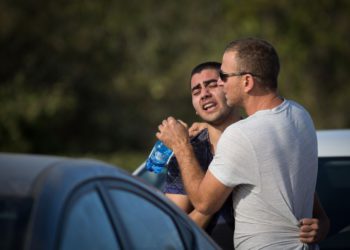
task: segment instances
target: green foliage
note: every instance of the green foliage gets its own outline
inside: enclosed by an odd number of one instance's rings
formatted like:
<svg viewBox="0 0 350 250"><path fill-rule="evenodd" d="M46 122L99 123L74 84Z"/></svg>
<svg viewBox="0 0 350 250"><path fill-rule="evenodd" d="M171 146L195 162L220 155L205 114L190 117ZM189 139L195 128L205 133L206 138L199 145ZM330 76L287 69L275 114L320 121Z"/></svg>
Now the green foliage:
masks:
<svg viewBox="0 0 350 250"><path fill-rule="evenodd" d="M106 162L115 166L121 167L131 173L139 166L143 163L148 155L148 154L136 151L121 151L117 152L114 152L106 154L96 153L88 153L81 155L81 154L77 156L71 155L71 157L75 157L95 159L100 160Z"/></svg>
<svg viewBox="0 0 350 250"><path fill-rule="evenodd" d="M90 0L86 1L0 0L0 150L18 152L84 154L91 152L98 154L107 154L122 150L148 151L154 142L157 126L163 118L173 115L190 123L196 119L191 104L189 92L189 74L193 66L207 60L221 60L222 52L228 42L238 37L257 36L267 39L275 45L280 55L282 67L280 79L280 91L287 98L297 100L308 108L314 119L317 128L333 128L350 127L350 118L347 114L350 100L350 85L346 84L350 54L348 25L350 10L350 2L346 0L296 1L241 0L161 1L157 0L135 1Z"/></svg>

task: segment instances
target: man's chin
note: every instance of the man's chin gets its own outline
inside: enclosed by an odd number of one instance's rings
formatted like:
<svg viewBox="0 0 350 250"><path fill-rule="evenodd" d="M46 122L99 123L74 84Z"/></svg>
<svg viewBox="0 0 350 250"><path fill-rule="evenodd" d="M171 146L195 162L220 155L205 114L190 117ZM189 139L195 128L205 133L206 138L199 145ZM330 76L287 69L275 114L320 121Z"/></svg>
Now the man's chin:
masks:
<svg viewBox="0 0 350 250"><path fill-rule="evenodd" d="M233 104L233 103L227 101L226 103L229 108L233 108L233 107L237 106L237 104Z"/></svg>
<svg viewBox="0 0 350 250"><path fill-rule="evenodd" d="M202 117L202 120L207 123L214 126L219 125L221 123L222 119L221 117L205 118Z"/></svg>

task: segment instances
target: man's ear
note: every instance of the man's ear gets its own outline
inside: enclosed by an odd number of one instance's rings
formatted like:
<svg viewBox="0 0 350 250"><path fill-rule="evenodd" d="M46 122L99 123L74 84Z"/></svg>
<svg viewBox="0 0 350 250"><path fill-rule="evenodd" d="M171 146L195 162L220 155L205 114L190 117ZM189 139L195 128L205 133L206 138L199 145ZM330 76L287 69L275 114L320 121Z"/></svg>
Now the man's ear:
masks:
<svg viewBox="0 0 350 250"><path fill-rule="evenodd" d="M253 77L250 75L245 75L243 79L244 89L245 92L247 93L251 91L254 87L255 82Z"/></svg>

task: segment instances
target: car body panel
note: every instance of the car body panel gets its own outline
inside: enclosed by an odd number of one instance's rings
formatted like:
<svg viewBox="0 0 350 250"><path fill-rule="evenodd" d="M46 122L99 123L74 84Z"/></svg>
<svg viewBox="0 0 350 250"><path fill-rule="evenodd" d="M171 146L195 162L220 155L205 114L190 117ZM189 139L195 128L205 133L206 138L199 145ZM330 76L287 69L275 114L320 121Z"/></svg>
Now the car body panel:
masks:
<svg viewBox="0 0 350 250"><path fill-rule="evenodd" d="M212 249L218 249L218 246L177 207L166 199L158 189L146 184L140 178L132 176L127 172L116 167L100 161L85 159L75 159L64 157L31 155L0 153L0 180L7 181L0 184L0 202L9 199L29 199L32 203L30 210L30 220L25 226L24 236L18 239L24 242L16 245L13 249L31 249L36 250L45 249L59 249L66 212L70 208L69 204L74 201L75 195L85 189L94 190L101 201L115 232L119 230L117 237L124 248L132 248L132 244L129 240L127 234L121 230L117 219L119 213L108 194L108 185L120 186L124 190L130 190L137 193L141 198L157 207L172 219L176 225L181 222L184 226L189 228L193 237L189 238L195 243L189 242L183 237L188 247L194 244L198 247L202 244Z"/></svg>
<svg viewBox="0 0 350 250"><path fill-rule="evenodd" d="M317 131L318 147L318 156L321 157L335 157L350 156L350 129L338 129L336 130L321 130Z"/></svg>

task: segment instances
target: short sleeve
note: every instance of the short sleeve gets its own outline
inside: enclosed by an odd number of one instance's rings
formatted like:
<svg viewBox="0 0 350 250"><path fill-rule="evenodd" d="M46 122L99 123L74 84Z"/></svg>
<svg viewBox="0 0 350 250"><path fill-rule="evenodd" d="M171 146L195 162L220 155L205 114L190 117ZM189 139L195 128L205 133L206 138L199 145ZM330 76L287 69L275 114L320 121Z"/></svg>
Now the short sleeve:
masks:
<svg viewBox="0 0 350 250"><path fill-rule="evenodd" d="M224 185L230 187L234 187L241 184L246 184L255 186L258 185L259 180L259 171L254 149L249 139L245 135L241 129L233 124L225 130L219 140L215 156L209 167L209 169L214 176Z"/></svg>

